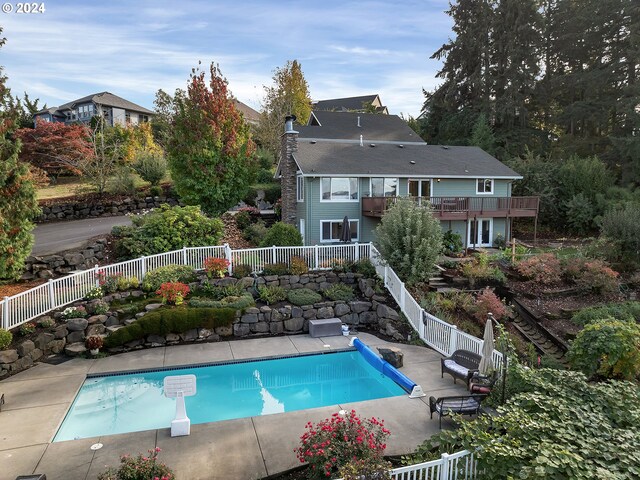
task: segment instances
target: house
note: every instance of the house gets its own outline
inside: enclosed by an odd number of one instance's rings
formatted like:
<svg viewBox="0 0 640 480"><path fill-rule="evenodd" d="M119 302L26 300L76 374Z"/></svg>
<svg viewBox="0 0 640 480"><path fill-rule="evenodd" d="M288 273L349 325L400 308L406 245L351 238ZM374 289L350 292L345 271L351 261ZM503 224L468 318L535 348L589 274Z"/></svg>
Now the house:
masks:
<svg viewBox="0 0 640 480"><path fill-rule="evenodd" d="M88 123L94 116L103 116L108 126L121 125L135 125L149 121L153 117L154 112L109 92L102 92L83 97L60 106L42 110L34 114L34 123L38 120L53 122L62 122L67 124L78 123Z"/></svg>
<svg viewBox="0 0 640 480"><path fill-rule="evenodd" d="M389 114L387 107L382 105L381 99L378 94L371 95L323 100L314 103L313 106L314 111L326 111L349 112L374 113Z"/></svg>
<svg viewBox="0 0 640 480"><path fill-rule="evenodd" d="M250 107L244 103L236 99L234 99L235 106L237 110L243 114L243 118L248 124L256 126L260 120L260 113L254 109Z"/></svg>
<svg viewBox="0 0 640 480"><path fill-rule="evenodd" d="M292 118L287 119L276 176L282 180L282 221L298 226L306 245L333 243L340 241L344 216L349 218L352 242L374 241L376 227L385 211L397 197L409 196L419 203L430 203L444 230L451 230L459 234L467 246L492 246L498 236L510 238L512 218L533 217L537 220L539 197L512 197L512 182L522 179L520 175L478 147L427 145L403 120L394 115L314 111L307 125L294 130Z"/></svg>

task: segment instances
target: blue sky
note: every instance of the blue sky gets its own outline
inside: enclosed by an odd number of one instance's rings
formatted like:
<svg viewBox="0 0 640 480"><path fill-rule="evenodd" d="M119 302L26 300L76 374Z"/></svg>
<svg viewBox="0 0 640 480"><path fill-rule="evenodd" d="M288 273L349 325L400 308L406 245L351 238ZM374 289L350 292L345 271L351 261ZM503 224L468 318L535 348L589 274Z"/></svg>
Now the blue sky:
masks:
<svg viewBox="0 0 640 480"><path fill-rule="evenodd" d="M0 52L0 62L4 67L13 94L21 96L23 91L53 107L88 94L106 90L152 109L155 93L159 88L172 92L176 87L184 88L192 67L200 61L206 65L216 61L228 80L231 91L240 100L259 110L265 86L270 84L274 69L293 59L300 60L313 100L379 93L392 114L419 114L423 99L422 88L430 89L439 83L435 75L441 63L428 58L451 34L451 20L444 13L448 6L447 0L309 1L234 0L128 1L109 0L104 2L45 0L46 13L39 14L0 13L0 20L7 42Z"/></svg>

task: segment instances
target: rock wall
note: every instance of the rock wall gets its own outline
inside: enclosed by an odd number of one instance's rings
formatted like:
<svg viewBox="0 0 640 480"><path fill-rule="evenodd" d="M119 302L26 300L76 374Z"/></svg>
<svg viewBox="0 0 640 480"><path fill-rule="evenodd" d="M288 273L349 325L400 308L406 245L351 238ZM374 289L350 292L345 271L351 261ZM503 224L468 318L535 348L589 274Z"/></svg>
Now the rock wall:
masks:
<svg viewBox="0 0 640 480"><path fill-rule="evenodd" d="M126 198L118 200L113 200L101 202L95 201L89 202L67 203L48 205L42 205L42 215L36 219L36 223L42 223L50 221L71 220L90 218L115 216L124 215L128 213L136 213L146 210L157 208L162 204L166 203L172 206L180 204L178 200L174 198L165 196L154 196L156 197L132 198Z"/></svg>
<svg viewBox="0 0 640 480"><path fill-rule="evenodd" d="M98 239L81 249L69 251L59 255L29 256L25 262L25 268L21 280L48 279L64 275L77 270L85 270L91 268L100 263L104 256L104 252L107 240L105 239Z"/></svg>

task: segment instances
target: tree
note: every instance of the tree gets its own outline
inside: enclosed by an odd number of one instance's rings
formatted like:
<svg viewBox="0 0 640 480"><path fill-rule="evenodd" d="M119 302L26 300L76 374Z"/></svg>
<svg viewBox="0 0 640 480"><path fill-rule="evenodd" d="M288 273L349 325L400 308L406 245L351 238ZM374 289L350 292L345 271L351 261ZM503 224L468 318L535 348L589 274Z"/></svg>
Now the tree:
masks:
<svg viewBox="0 0 640 480"><path fill-rule="evenodd" d="M376 229L376 248L381 252L382 256L396 272L404 282L413 284L426 280L433 271L437 258L442 250L442 241L443 235L440 223L433 215L430 206L419 206L411 200L406 198L398 198L396 202L383 216L380 223Z"/></svg>
<svg viewBox="0 0 640 480"><path fill-rule="evenodd" d="M31 100L26 92L24 92L24 96L22 100L17 96L15 97L14 104L19 115L18 124L20 128L33 128L34 124L33 115L39 111L47 108L46 103L43 107L38 107L39 99Z"/></svg>
<svg viewBox="0 0 640 480"><path fill-rule="evenodd" d="M84 125L80 124L66 125L60 122L48 122L40 119L34 128L22 128L16 131L16 137L22 141L22 149L20 153L21 160L47 172L51 176L56 176L62 173L81 174L80 165L85 158L93 154L91 142L91 131Z"/></svg>
<svg viewBox="0 0 640 480"><path fill-rule="evenodd" d="M79 159L77 165L82 174L95 189L99 195L103 195L107 187L110 177L114 175L120 162L121 152L121 147L120 140L114 136L109 136L110 129L105 129L103 120L97 120L90 132L89 140L91 148L91 153Z"/></svg>
<svg viewBox="0 0 640 480"><path fill-rule="evenodd" d="M19 154L21 146L20 139L13 139L13 133L17 127L17 118L15 110L10 107L12 102L10 91L6 86L7 77L3 73L4 68L0 66L0 226L0 279L10 279L19 277L22 272L25 258L30 254L34 236L30 233L34 227L32 219L39 214L35 190L27 164L19 161ZM0 38L0 47L4 45L6 38ZM0 36L3 31L0 26Z"/></svg>
<svg viewBox="0 0 640 480"><path fill-rule="evenodd" d="M228 92L227 83L218 66L210 64L210 79L207 86L204 72L195 68L191 74L186 97L174 97L175 111L167 148L169 166L176 190L185 203L194 205L198 203L207 214L219 214L236 204L245 196L255 172L255 160L253 156L255 146L250 137L249 129Z"/></svg>
<svg viewBox="0 0 640 480"><path fill-rule="evenodd" d="M147 122L136 125L129 125L123 126L118 124L106 130L107 135L111 142L120 145L120 158L124 164L129 164L133 163L140 152L144 152L153 155L163 155L162 147L155 143L151 125Z"/></svg>
<svg viewBox="0 0 640 480"><path fill-rule="evenodd" d="M257 139L261 146L271 151L278 158L280 150L280 138L284 130L284 120L287 115L295 115L298 123L303 124L307 123L311 112L311 100L307 82L302 71L301 64L296 60L286 62L284 67L275 69L273 83L270 87L265 86L265 97L264 104L256 134Z"/></svg>
<svg viewBox="0 0 640 480"><path fill-rule="evenodd" d="M491 128L488 123L485 114L480 114L477 119L473 129L470 141L471 145L479 147L491 155L495 155L495 149L496 141Z"/></svg>

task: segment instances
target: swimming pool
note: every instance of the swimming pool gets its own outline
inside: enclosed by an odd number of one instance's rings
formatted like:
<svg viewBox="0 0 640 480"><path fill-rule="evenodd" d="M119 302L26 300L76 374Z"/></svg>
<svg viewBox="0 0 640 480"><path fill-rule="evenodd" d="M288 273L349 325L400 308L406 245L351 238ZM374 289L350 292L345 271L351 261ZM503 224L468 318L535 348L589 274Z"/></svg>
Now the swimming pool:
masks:
<svg viewBox="0 0 640 480"><path fill-rule="evenodd" d="M91 377L85 380L53 442L169 427L175 415L175 399L164 397L163 382L165 376L194 374L197 378L197 395L185 399L188 416L194 424L292 411L402 395L407 393L399 385L370 365L358 351L345 351L252 361L228 362L210 365Z"/></svg>

